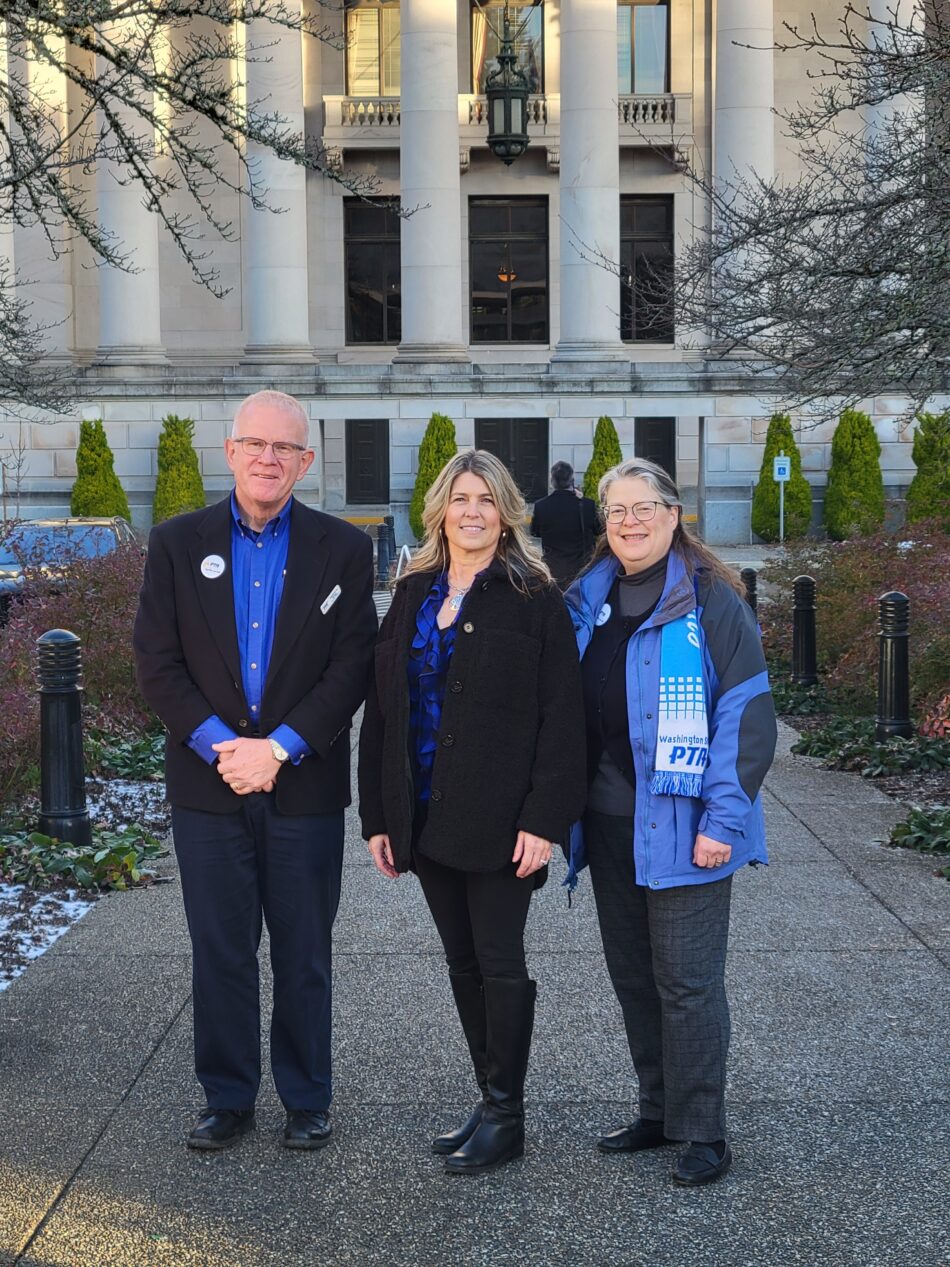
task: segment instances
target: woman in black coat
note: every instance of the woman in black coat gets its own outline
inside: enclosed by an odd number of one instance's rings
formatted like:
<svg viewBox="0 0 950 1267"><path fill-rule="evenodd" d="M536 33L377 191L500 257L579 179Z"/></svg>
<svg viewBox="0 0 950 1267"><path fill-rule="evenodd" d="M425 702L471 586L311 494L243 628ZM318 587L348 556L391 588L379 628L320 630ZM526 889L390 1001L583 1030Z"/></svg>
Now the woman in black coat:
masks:
<svg viewBox="0 0 950 1267"><path fill-rule="evenodd" d="M394 593L392 606L383 622L375 653L375 685L369 692L361 731L359 775L361 827L377 868L390 878L415 870L443 943L452 988L482 1098L464 1125L432 1142L451 1173L472 1173L506 1162L524 1153L523 1089L533 1025L536 983L527 976L523 937L532 891L544 881L554 842L563 842L583 807L586 787L583 706L577 650L564 602L525 533L525 504L505 466L488 452L467 449L448 462L426 496L424 542Z"/></svg>

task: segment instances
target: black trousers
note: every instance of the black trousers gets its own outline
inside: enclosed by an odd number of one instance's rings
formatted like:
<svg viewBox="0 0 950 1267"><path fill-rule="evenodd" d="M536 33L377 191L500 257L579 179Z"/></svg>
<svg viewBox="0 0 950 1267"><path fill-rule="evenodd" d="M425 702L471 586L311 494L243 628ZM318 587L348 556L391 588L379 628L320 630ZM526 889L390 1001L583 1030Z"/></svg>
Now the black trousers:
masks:
<svg viewBox="0 0 950 1267"><path fill-rule="evenodd" d="M730 1019L724 983L732 878L658 890L635 884L631 819L588 811L584 818L585 840L608 971L622 1010L629 1048L639 1081L639 1106L642 1117L664 1121L666 1134L670 1139L711 1142L726 1137L724 1098Z"/></svg>
<svg viewBox="0 0 950 1267"><path fill-rule="evenodd" d="M273 792L246 796L240 810L222 815L173 806L172 826L192 947L196 1073L211 1108L250 1109L255 1103L261 1074L258 951L264 918L269 932L274 994L271 1034L271 1067L278 1094L287 1109L326 1110L331 1099L331 933L339 902L342 870L343 814L287 816L277 814Z"/></svg>
<svg viewBox="0 0 950 1267"><path fill-rule="evenodd" d="M444 949L449 972L459 974L479 973L483 978L527 979L524 947L524 933L535 877L517 878L513 862L493 872L466 872L443 866L416 851L412 859Z"/></svg>

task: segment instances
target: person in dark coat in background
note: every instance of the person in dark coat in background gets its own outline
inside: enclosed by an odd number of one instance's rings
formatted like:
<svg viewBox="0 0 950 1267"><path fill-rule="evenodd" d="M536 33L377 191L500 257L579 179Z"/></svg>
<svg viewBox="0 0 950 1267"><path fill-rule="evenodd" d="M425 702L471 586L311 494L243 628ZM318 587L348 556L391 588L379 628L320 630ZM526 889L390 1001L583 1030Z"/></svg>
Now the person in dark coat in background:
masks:
<svg viewBox="0 0 950 1267"><path fill-rule="evenodd" d="M562 591L571 583L591 556L597 536L602 533L603 527L595 504L591 499L581 496L574 486L574 470L566 461L554 463L550 473L553 493L535 502L531 524L531 535L541 538L543 558Z"/></svg>
<svg viewBox="0 0 950 1267"><path fill-rule="evenodd" d="M578 656L565 603L524 531L524 502L505 466L490 453L467 449L448 462L425 497L425 540L395 592L375 649L375 686L369 690L361 733L358 775L362 829L377 868L390 879L414 869L443 943L450 981L482 1099L463 1126L432 1141L451 1173L479 1172L521 1156L524 1146L523 1090L533 1026L536 984L527 974L523 937L532 891L543 883L554 842L563 843L583 806L585 790L584 716Z"/></svg>

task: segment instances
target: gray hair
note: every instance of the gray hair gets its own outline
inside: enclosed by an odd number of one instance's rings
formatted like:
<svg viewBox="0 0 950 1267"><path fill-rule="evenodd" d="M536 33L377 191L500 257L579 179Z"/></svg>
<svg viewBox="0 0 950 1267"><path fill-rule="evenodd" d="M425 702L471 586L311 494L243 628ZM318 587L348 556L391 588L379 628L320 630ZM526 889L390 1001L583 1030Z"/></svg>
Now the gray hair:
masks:
<svg viewBox="0 0 950 1267"><path fill-rule="evenodd" d="M309 442L310 421L306 411L300 401L285 393L275 390L261 390L246 397L239 405L235 413L231 431L231 438L237 438L239 425L244 414L253 408L262 407L281 412L298 424L301 429L305 444Z"/></svg>
<svg viewBox="0 0 950 1267"><path fill-rule="evenodd" d="M621 462L610 469L602 476L598 484L598 497L601 504L606 504L606 499L610 486L618 480L630 478L640 478L647 482L663 504L670 507L678 507L682 510L682 502L678 488L669 473L662 466L643 458L636 457Z"/></svg>

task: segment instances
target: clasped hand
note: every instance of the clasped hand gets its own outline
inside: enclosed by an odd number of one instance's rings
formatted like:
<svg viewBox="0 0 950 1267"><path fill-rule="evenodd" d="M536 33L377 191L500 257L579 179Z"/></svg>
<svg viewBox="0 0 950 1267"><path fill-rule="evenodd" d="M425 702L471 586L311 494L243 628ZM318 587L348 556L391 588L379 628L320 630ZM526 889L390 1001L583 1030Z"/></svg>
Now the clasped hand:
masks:
<svg viewBox="0 0 950 1267"><path fill-rule="evenodd" d="M274 758L268 739L237 738L212 745L218 755L217 770L224 781L237 795L245 795L256 792L268 792L272 790L281 764Z"/></svg>
<svg viewBox="0 0 950 1267"><path fill-rule="evenodd" d="M518 834L512 861L519 864L516 873L519 878L524 878L540 869L550 861L552 850L551 842L521 830ZM377 869L388 878L396 878L399 874L395 867L390 839L387 834L378 834L369 838L367 845Z"/></svg>

